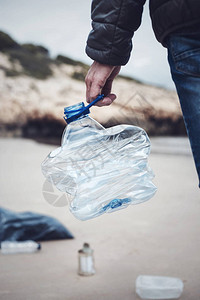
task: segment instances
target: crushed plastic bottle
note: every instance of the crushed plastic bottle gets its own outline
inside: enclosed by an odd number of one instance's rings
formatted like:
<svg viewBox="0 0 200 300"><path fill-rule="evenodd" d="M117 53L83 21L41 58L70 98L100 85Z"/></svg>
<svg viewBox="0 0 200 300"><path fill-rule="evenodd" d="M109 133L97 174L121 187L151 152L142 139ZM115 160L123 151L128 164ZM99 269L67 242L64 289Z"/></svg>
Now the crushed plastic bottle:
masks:
<svg viewBox="0 0 200 300"><path fill-rule="evenodd" d="M172 277L160 276L141 275L137 277L136 282L136 292L140 297L142 299L154 299L152 300L159 299L178 299L181 295L183 291L183 283L181 279Z"/></svg>
<svg viewBox="0 0 200 300"><path fill-rule="evenodd" d="M86 108L82 102L75 105L65 108L65 118L68 124L63 134L61 146L50 153L42 164L42 171L45 177L61 191L66 193L70 198L70 210L75 217L81 220L85 220L93 218L107 212L112 212L126 207L130 204L137 204L148 200L156 193L156 188L152 181L154 175L152 171L148 166L147 161L150 150L150 141L145 131L141 128L129 125L120 125L105 129L104 127L88 116L90 103Z"/></svg>
<svg viewBox="0 0 200 300"><path fill-rule="evenodd" d="M9 254L26 253L32 253L36 252L41 249L41 245L40 244L35 242L36 241L28 240L26 241L5 241L1 242L1 253L4 254Z"/></svg>

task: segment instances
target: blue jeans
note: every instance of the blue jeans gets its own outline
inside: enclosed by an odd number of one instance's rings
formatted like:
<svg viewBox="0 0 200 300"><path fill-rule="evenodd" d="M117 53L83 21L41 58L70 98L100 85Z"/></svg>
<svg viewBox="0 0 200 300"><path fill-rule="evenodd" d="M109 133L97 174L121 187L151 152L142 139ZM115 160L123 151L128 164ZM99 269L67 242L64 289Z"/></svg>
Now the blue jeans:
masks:
<svg viewBox="0 0 200 300"><path fill-rule="evenodd" d="M187 132L189 138L198 175L199 179L199 188L200 186L200 32L199 34L189 35L173 35L169 36L167 43L168 51L168 59L171 70L172 77L176 87L180 102L183 114L183 116Z"/></svg>

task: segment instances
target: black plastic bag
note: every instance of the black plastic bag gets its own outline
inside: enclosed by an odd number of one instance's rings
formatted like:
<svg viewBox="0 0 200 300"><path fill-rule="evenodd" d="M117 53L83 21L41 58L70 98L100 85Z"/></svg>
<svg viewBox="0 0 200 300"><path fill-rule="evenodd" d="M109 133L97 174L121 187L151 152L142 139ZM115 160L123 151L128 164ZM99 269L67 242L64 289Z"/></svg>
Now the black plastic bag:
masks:
<svg viewBox="0 0 200 300"><path fill-rule="evenodd" d="M59 221L52 217L36 213L30 212L14 212L0 207L0 242L7 240L12 241L23 241L27 240L40 241L54 240L63 239L73 239L73 236L67 228L62 225Z"/></svg>

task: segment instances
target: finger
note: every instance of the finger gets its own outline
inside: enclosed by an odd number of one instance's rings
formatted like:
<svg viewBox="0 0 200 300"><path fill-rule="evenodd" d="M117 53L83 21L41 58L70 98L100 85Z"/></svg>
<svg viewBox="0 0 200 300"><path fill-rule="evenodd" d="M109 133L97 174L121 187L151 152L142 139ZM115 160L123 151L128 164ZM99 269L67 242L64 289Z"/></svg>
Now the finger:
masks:
<svg viewBox="0 0 200 300"><path fill-rule="evenodd" d="M89 71L85 79L86 89L86 100L89 104L90 100L89 102L90 94L90 90L92 83L92 81L89 76Z"/></svg>
<svg viewBox="0 0 200 300"><path fill-rule="evenodd" d="M103 88L102 87L102 92L101 90L102 94L104 94L106 96L110 94L111 92L113 80L109 79L110 80L107 80Z"/></svg>
<svg viewBox="0 0 200 300"><path fill-rule="evenodd" d="M108 94L107 96L102 99L103 100L98 101L96 105L100 107L104 106L108 106L116 99L116 95L114 94Z"/></svg>
<svg viewBox="0 0 200 300"><path fill-rule="evenodd" d="M87 102L90 102L94 100L97 96L101 94L102 88L104 84L105 83L101 80L94 80L91 85L88 91L88 99L89 101Z"/></svg>
<svg viewBox="0 0 200 300"><path fill-rule="evenodd" d="M90 94L91 84L93 83L89 82L91 83L86 84L86 100L89 104L90 102Z"/></svg>

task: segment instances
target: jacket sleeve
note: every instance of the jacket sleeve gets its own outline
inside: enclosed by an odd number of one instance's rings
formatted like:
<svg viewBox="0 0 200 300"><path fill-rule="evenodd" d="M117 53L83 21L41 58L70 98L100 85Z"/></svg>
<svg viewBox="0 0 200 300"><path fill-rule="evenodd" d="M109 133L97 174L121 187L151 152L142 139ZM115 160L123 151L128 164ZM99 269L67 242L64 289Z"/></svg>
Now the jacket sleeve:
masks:
<svg viewBox="0 0 200 300"><path fill-rule="evenodd" d="M86 50L87 55L92 59L98 62L103 64L114 65L124 65L128 62L132 48L132 38L135 31L137 30L141 23L141 19L143 10L143 6L146 0L93 0L92 5L92 29L88 37L87 43Z"/></svg>

